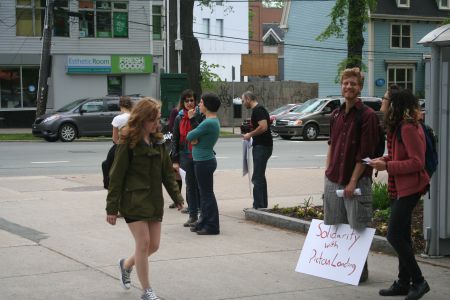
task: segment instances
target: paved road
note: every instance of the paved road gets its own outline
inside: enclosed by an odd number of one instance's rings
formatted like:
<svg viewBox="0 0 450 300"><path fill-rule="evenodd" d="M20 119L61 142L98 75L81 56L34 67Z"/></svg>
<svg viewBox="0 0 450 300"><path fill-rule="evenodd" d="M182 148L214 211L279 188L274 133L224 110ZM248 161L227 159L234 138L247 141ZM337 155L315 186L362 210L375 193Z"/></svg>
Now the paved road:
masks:
<svg viewBox="0 0 450 300"><path fill-rule="evenodd" d="M100 172L100 164L105 158L111 143L106 141L102 142L95 142L51 143L43 142L8 142L0 143L0 176L48 175L79 174L95 174ZM299 140L288 141L277 139L274 142L274 149L273 156L269 161L268 168L315 168L323 166L327 147L325 140L310 142L306 142ZM240 138L221 138L215 148L217 155L219 170L242 169L242 143Z"/></svg>

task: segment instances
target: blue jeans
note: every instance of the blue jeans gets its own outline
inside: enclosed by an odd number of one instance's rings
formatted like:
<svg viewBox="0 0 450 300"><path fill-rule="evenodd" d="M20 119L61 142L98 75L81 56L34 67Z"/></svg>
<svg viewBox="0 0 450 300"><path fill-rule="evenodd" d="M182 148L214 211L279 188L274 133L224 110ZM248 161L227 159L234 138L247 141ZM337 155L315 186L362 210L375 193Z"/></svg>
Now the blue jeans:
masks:
<svg viewBox="0 0 450 300"><path fill-rule="evenodd" d="M254 200L253 204L253 208L257 209L260 208L267 208L268 206L267 182L266 179L265 174L267 163L272 154L273 149L274 148L270 146L256 145L252 147L253 163L253 174L252 178L253 188L253 196Z"/></svg>
<svg viewBox="0 0 450 300"><path fill-rule="evenodd" d="M194 161L194 165L195 173L197 180L198 186L200 193L200 198L201 214L198 222L197 229L204 229L212 233L220 233L219 218L219 214L218 207L216 199L213 188L213 174L217 167L217 162L215 158L209 160L203 161Z"/></svg>
<svg viewBox="0 0 450 300"><path fill-rule="evenodd" d="M200 203L198 186L195 174L194 165L193 159L186 154L180 152L179 159L180 163L180 167L186 172L186 176L185 180L186 184L186 198L189 210L189 214L191 218L197 219L198 214L198 210L200 207Z"/></svg>

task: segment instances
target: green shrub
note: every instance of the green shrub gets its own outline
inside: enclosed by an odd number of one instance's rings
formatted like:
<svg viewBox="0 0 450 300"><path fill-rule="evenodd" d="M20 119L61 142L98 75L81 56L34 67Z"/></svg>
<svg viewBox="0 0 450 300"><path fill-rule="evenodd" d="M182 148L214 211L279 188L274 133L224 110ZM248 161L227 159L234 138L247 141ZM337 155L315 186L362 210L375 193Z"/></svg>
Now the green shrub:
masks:
<svg viewBox="0 0 450 300"><path fill-rule="evenodd" d="M390 207L390 201L388 193L388 188L386 183L378 182L374 181L372 186L373 190L373 208L374 210L378 209L380 210L384 210Z"/></svg>

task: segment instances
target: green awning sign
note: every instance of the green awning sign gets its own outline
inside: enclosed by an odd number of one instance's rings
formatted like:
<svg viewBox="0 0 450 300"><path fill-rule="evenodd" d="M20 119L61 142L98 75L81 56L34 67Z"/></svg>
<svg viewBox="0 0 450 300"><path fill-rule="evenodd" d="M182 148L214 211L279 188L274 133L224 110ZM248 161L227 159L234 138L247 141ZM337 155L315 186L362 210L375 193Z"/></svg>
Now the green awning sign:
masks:
<svg viewBox="0 0 450 300"><path fill-rule="evenodd" d="M127 73L135 74L144 73L153 73L153 65L152 56L148 55L111 55L112 69L112 73L118 74Z"/></svg>

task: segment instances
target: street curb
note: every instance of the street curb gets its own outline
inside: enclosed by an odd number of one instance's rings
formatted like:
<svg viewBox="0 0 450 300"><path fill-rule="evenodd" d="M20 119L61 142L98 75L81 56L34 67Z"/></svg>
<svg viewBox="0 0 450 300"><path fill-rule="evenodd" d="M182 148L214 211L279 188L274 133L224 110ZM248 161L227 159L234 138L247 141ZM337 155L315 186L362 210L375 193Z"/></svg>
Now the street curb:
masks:
<svg viewBox="0 0 450 300"><path fill-rule="evenodd" d="M248 208L244 209L245 219L251 221L293 231L302 233L307 234L311 222L281 215L268 212L266 212L270 209L258 209ZM396 253L385 237L375 235L372 242L370 250L373 251L391 255L396 255Z"/></svg>

